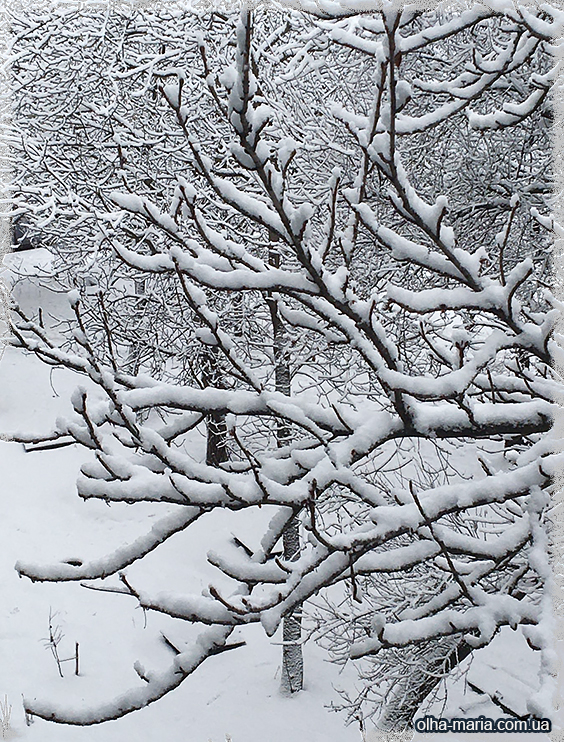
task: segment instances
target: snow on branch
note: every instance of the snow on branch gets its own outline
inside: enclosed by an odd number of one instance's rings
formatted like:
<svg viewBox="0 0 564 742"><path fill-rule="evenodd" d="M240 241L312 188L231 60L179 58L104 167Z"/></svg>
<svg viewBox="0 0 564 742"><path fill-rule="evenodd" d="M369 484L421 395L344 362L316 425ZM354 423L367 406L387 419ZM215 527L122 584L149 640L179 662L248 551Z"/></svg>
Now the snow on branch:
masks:
<svg viewBox="0 0 564 742"><path fill-rule="evenodd" d="M197 508L190 508L187 513L185 508L181 513L175 513L163 519L152 527L150 532L127 545L119 548L113 554L85 563L79 563L75 560L50 566L29 564L24 562L17 562L15 568L19 575L27 577L33 581L47 581L51 582L101 579L114 574L147 555L174 534L182 531L186 528L200 516L202 511Z"/></svg>
<svg viewBox="0 0 564 742"><path fill-rule="evenodd" d="M24 698L24 709L27 714L59 723L77 726L88 726L120 718L132 712L148 706L176 688L209 657L229 649L226 642L232 630L215 626L204 631L194 645L186 651L176 655L168 670L160 673L152 673L144 686L129 691L112 700L93 708L71 710L58 708L51 702Z"/></svg>
<svg viewBox="0 0 564 742"><path fill-rule="evenodd" d="M547 287L551 233L551 148L546 100L558 70L550 55L562 11L494 0L457 11L322 1L285 3L278 16L246 8L202 25L200 16L162 17L139 34L126 34L120 17L110 29L101 15L44 20L45 28L15 19L12 64L14 79L14 222L37 230L54 256L53 289L67 291L71 310L57 323L39 307L13 307L11 325L16 348L87 377L44 442L73 442L88 454L77 478L77 493L86 500L174 505L174 512L106 557L44 566L21 560L15 568L33 581L101 580L119 572L123 592L146 610L201 626L201 636L161 674L138 669L143 685L97 708L69 711L45 701L25 701L27 713L63 723L87 725L121 717L166 695L212 655L237 647L226 642L234 627L260 623L268 636L293 622L294 638L283 648L302 646L301 617L324 605L318 633L341 661L372 662L378 683L385 681L392 659L415 656L428 680L438 652L463 646L468 653L490 641L502 626L535 628L545 621L543 535L561 455L549 438L561 379L551 366L562 352L552 334L559 306ZM221 541L203 555L215 579L198 595L164 585L153 592L142 587L143 558L175 534L190 541L196 521ZM121 571L135 561L140 586ZM18 430L17 440L38 444L39 436Z"/></svg>

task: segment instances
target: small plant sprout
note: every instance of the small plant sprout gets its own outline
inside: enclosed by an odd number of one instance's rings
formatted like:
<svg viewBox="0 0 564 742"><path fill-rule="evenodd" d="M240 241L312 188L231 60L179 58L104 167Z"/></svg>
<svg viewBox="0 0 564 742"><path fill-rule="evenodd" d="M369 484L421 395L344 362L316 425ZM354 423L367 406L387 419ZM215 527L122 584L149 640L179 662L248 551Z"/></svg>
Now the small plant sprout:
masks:
<svg viewBox="0 0 564 742"><path fill-rule="evenodd" d="M54 620L57 614L50 609L49 616L49 634L48 638L44 640L46 649L49 648L55 660L60 677L63 678L62 662L74 661L75 675L79 676L79 643L75 641L75 652L73 656L61 659L59 655L58 647L64 636L60 625L56 624Z"/></svg>
<svg viewBox="0 0 564 742"><path fill-rule="evenodd" d="M50 649L56 663L60 677L63 677L61 662L58 651L58 647L64 635L60 626L54 623L54 621L56 614L53 614L52 609L50 609L49 616L49 634L48 638L44 640L46 648Z"/></svg>
<svg viewBox="0 0 564 742"><path fill-rule="evenodd" d="M0 724L2 731L2 737L5 738L7 733L10 728L10 721L12 706L8 704L8 699L6 694L4 697L4 701L0 703Z"/></svg>

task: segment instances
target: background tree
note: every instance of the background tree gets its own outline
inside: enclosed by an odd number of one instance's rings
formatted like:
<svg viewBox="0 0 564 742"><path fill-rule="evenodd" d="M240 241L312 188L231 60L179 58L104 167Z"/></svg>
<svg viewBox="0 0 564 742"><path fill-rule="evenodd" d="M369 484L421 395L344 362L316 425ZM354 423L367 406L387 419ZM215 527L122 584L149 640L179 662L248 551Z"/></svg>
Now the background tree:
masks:
<svg viewBox="0 0 564 742"><path fill-rule="evenodd" d="M561 12L546 5L542 12L480 5L454 17L407 7L359 16L336 7L325 13L282 17L244 11L233 35L237 46L220 45L213 62L196 35L193 52L207 68L203 86L215 138L203 132L191 85L197 78L183 69L162 68L162 97L171 112L158 118L162 140L183 156L160 163L170 189L145 191L143 157L130 159L122 139L112 134L120 165L101 192L78 200L35 187L22 176L20 204L40 214L50 204L57 219L63 203L85 229L83 257L95 243L122 266L118 282L143 282L143 311L154 300L186 346L186 328L196 347L206 346L217 360L203 390L180 351L159 366L142 325L138 335L148 359L132 365L120 345L124 336L105 291L70 295L75 327L73 337L54 343L40 322L15 308L14 334L19 344L45 360L85 373L98 392L79 389L72 399L74 413L43 439L71 439L95 452L95 461L84 465L77 484L80 495L113 501L174 503L180 509L140 540L95 563L46 567L19 563L19 573L38 580L84 580L120 574L122 592L135 596L143 607L204 626L195 647L178 655L167 673L145 677L145 685L101 709L63 713L38 702L25 702L29 713L73 724L90 724L121 716L166 694L212 654L226 650L233 627L260 621L269 635L314 596L350 591L348 611L319 620L326 634L336 626L354 659L412 656L417 668L390 693L376 670L378 702L388 702L384 726L405 726L419 700L430 671L455 649L485 646L502 626L525 627L531 645L545 647L546 514L552 474L559 460L548 438L558 378L549 366L556 348L550 338L557 305L543 285L543 260L523 256L519 242L535 240L542 259L543 189L528 187L540 168L528 154L525 130L542 151L542 136L527 123L532 115L547 117L546 99L556 70L548 52ZM130 582L122 570L198 519L212 520L216 508L249 512L264 508L274 513L260 543L232 545L207 559L232 581L231 595L213 585L201 596L151 596ZM441 172L443 163L464 153L471 128L495 134L482 136L480 198ZM195 444L194 433L206 420L223 420L230 436L229 455L209 457ZM344 77L346 100L331 104L326 93L337 77L332 64L354 66L361 56L360 79L373 77L357 100ZM230 298L241 292L253 308L253 322L242 331L232 323ZM486 188L492 141L502 153L503 183ZM289 48L288 83L282 90L273 76ZM315 121L298 97L319 102L318 139L311 136ZM304 532L297 553L287 537L296 522ZM113 124L122 114L110 109L97 111ZM457 50L445 64L436 48ZM300 33L310 34L308 44L295 52ZM123 105L135 121L134 96ZM521 137L521 159L509 152ZM422 591L423 576L432 582L432 592ZM531 698L530 713L546 711ZM310 83L317 69L321 82L317 90ZM135 180L122 177L129 162ZM178 150L173 125L183 140ZM487 527L495 514L499 528ZM333 168L340 156L347 167Z"/></svg>

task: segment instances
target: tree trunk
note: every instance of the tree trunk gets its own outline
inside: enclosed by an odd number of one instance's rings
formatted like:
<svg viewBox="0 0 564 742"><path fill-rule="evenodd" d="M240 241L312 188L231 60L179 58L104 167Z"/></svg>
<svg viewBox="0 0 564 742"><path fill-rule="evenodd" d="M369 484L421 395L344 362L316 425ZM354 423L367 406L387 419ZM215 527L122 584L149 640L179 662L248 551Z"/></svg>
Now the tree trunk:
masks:
<svg viewBox="0 0 564 742"><path fill-rule="evenodd" d="M282 668L281 689L284 694L291 694L303 689L303 657L301 641L301 607L298 606L283 618L283 647ZM294 515L283 534L284 559L290 560L299 553L299 519Z"/></svg>
<svg viewBox="0 0 564 742"><path fill-rule="evenodd" d="M298 606L283 618L283 640L281 690L286 694L292 694L303 689L303 657L301 641L301 607ZM269 298L268 303L271 316L273 332L273 349L275 365L275 389L289 397L291 392L291 377L289 360L285 345L285 337L284 326L280 319L276 301ZM288 523L283 535L283 543L284 559L291 560L298 557L300 548L299 519L297 514ZM278 420L276 429L277 443L279 447L287 445L291 439L291 429L284 423ZM269 263L277 269L280 265L280 254L271 248L269 255ZM277 236L270 234L271 243L277 240Z"/></svg>
<svg viewBox="0 0 564 742"><path fill-rule="evenodd" d="M216 466L228 460L227 437L227 428L225 415L221 413L212 413L206 417L207 431L206 456L206 464L210 466ZM203 387L221 388L223 383L221 367L219 361L219 349L214 346L206 346L201 354L201 362L202 372L201 376Z"/></svg>
<svg viewBox="0 0 564 742"><path fill-rule="evenodd" d="M141 364L142 352L143 345L142 340L134 340L130 343L128 355L126 361L126 369L127 373L136 376L139 372ZM137 307L140 317L139 322L144 325L143 315L145 299L146 283L145 279L136 279L134 282L134 296L137 301Z"/></svg>
<svg viewBox="0 0 564 742"><path fill-rule="evenodd" d="M452 639L441 643L439 648L422 657L420 666L412 668L408 677L398 683L377 722L377 730L384 735L393 732L398 732L413 728L414 718L425 700L447 674L472 652L472 647L463 640L459 639Z"/></svg>

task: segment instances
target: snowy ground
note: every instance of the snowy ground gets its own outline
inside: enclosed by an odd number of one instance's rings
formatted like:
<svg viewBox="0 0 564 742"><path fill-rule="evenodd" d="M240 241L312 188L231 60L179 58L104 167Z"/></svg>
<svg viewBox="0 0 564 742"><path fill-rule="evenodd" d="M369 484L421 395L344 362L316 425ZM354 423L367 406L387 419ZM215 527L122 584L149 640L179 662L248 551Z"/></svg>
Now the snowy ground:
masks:
<svg viewBox="0 0 564 742"><path fill-rule="evenodd" d="M6 694L12 706L11 727L5 738L33 742L149 742L164 734L168 742L223 742L226 738L236 742L360 742L359 728L344 726L343 719L324 707L338 698L332 686L355 682L353 672L342 677L314 645L305 647L306 690L291 699L279 695L279 645L265 637L260 627L248 627L240 634L248 645L209 660L174 692L155 704L115 722L84 728L61 726L39 720L26 727L21 696L46 698L61 706L76 707L103 702L141 683L132 666L136 659L147 669L164 669L171 657L161 638L161 630L177 643L190 638L190 627L166 617L142 614L130 597L91 591L77 584L34 584L19 578L12 565L18 560L44 563L102 555L150 529L154 520L170 511L171 507L112 505L94 501L84 502L75 495L74 480L85 453L74 446L54 451L26 453L21 445L0 441L0 457L4 502L0 528L2 551L0 570L3 610L0 634L3 661L0 665L0 701ZM449 684L448 699L439 698L426 713L493 717L503 715L490 699L473 691L470 685L488 679L487 692L501 692L507 701L520 702L536 684L537 662L521 637L510 632L475 658L468 674ZM50 369L10 347L0 363L0 431L48 430L57 415L64 413L70 391L82 381L67 371ZM181 534L127 572L132 583L150 590L205 588L211 569L198 554L205 554L219 537L236 529L242 538L250 524L215 514L212 530L205 522L188 543ZM47 644L49 613L62 636L58 651L63 659L73 654L76 641L80 646L80 675L75 677L73 662L64 662L62 679ZM37 302L36 290L29 288L19 297L23 304Z"/></svg>

